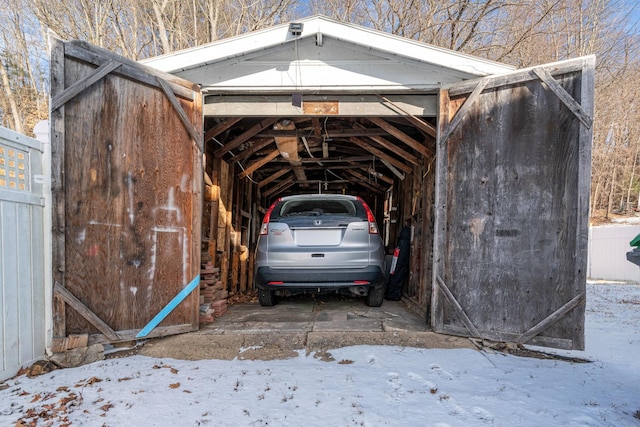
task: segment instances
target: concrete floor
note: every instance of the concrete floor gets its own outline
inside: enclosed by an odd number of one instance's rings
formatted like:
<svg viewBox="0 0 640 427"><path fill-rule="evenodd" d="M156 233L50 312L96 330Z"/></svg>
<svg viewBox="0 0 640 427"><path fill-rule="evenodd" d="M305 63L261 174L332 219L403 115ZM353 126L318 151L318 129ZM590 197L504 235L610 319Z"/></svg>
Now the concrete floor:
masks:
<svg viewBox="0 0 640 427"><path fill-rule="evenodd" d="M400 301L385 301L381 307L369 307L365 305L364 298L352 298L335 295L299 295L299 296L278 299L278 304L272 307L262 307L256 302L230 305L227 313L216 319L214 323L207 325L202 329L212 332L229 333L246 333L280 331L301 332L425 332L429 330L425 320L408 310L406 305Z"/></svg>
<svg viewBox="0 0 640 427"><path fill-rule="evenodd" d="M149 340L138 353L150 356L192 360L207 359L281 359L298 356L300 351L330 360L330 349L356 345L388 345L423 348L475 348L468 339L433 333L428 327L425 320L408 309L404 302L385 301L381 307L374 308L366 306L363 298L352 298L330 295L316 297L307 295L281 299L275 307L262 307L256 302L230 305L228 312L196 332Z"/></svg>

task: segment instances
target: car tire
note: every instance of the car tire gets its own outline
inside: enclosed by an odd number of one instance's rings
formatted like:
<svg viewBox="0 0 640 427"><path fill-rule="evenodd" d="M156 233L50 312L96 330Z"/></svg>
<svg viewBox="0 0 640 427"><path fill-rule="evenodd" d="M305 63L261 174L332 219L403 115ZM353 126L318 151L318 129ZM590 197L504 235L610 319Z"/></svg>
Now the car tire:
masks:
<svg viewBox="0 0 640 427"><path fill-rule="evenodd" d="M274 306L276 301L275 302L275 297L274 292L264 289L258 289L258 299L261 306L265 307L270 306Z"/></svg>
<svg viewBox="0 0 640 427"><path fill-rule="evenodd" d="M385 289L384 286L374 288L370 288L365 301L367 306L372 307L380 307L383 302Z"/></svg>

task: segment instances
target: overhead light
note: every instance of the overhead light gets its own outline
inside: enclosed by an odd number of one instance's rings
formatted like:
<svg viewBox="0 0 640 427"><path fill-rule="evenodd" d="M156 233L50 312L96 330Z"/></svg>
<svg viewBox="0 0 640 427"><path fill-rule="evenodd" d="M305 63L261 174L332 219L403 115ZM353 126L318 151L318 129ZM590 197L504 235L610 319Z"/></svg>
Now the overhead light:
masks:
<svg viewBox="0 0 640 427"><path fill-rule="evenodd" d="M292 35L297 36L301 35L301 34L303 30L303 23L290 23L289 26L289 30Z"/></svg>

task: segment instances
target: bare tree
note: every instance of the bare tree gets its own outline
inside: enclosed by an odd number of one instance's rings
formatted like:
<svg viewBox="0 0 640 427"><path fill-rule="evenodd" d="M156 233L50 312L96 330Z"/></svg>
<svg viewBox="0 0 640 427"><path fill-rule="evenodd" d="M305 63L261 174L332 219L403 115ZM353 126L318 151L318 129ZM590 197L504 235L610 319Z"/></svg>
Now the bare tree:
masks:
<svg viewBox="0 0 640 427"><path fill-rule="evenodd" d="M38 26L29 14L23 13L25 5L22 0L4 1L0 10L0 26L3 30L0 34L0 82L4 96L0 100L0 110L3 112L0 123L19 132L29 133L33 126L40 120L47 117L47 95L45 82L46 76L46 50L40 42L42 36L37 32Z"/></svg>

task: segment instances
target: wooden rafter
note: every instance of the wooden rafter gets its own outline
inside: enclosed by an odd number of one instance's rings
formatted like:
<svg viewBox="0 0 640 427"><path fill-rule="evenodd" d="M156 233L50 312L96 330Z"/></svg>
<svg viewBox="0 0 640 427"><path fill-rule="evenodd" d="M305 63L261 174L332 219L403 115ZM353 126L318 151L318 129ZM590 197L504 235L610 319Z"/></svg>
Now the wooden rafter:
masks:
<svg viewBox="0 0 640 427"><path fill-rule="evenodd" d="M433 151L426 147L425 145L414 139L402 131L381 118L369 117L368 120L388 133L401 141L407 145L420 153L425 156L431 156L434 154Z"/></svg>
<svg viewBox="0 0 640 427"><path fill-rule="evenodd" d="M276 193L281 192L292 186L295 182L294 178L292 177L291 177L277 184L263 192L263 197L268 197Z"/></svg>
<svg viewBox="0 0 640 427"><path fill-rule="evenodd" d="M242 161L248 158L252 155L270 145L274 143L274 138L261 138L255 140L252 146L242 151L236 155L231 159L233 162L237 162Z"/></svg>
<svg viewBox="0 0 640 427"><path fill-rule="evenodd" d="M401 161L397 160L397 159L374 147L370 144L360 138L352 137L350 141L361 148L368 151L378 157L385 160L397 168L402 170L407 173L411 172L412 168Z"/></svg>
<svg viewBox="0 0 640 427"><path fill-rule="evenodd" d="M259 169L280 155L280 151L276 149L269 154L257 161L252 164L239 174L238 173L238 178L242 179L247 176Z"/></svg>
<svg viewBox="0 0 640 427"><path fill-rule="evenodd" d="M229 129L237 123L242 120L242 117L233 117L223 121L207 131L204 137L204 141L206 142L213 138L217 137L219 135Z"/></svg>
<svg viewBox="0 0 640 427"><path fill-rule="evenodd" d="M281 177L287 173L291 171L291 169L289 168L283 168L278 171L270 175L266 178L258 183L258 188L261 188L267 185Z"/></svg>
<svg viewBox="0 0 640 427"><path fill-rule="evenodd" d="M385 182L388 184L392 185L393 183L393 179L382 174L381 173L372 171L370 166L366 167L362 166L357 169L361 170L369 175L372 175L372 172L377 179Z"/></svg>
<svg viewBox="0 0 640 427"><path fill-rule="evenodd" d="M369 138L384 148L393 152L405 159L411 163L417 165L420 163L417 157L398 146L393 144L386 139L380 136L370 136ZM364 126L360 124L356 124L353 126L360 127Z"/></svg>
<svg viewBox="0 0 640 427"><path fill-rule="evenodd" d="M407 112L395 103L389 100L387 97L380 95L381 100L382 99L389 105L394 109L402 114L406 119L408 121L431 137L436 138L437 132L436 128L432 125L419 118Z"/></svg>
<svg viewBox="0 0 640 427"><path fill-rule="evenodd" d="M261 131L266 128L272 125L277 119L277 117L271 117L265 119L251 127L239 136L227 143L222 147L218 148L214 153L215 157L220 157L232 150L240 146L240 145L256 135Z"/></svg>
<svg viewBox="0 0 640 427"><path fill-rule="evenodd" d="M372 191L380 193L385 191L385 189L378 185L369 182L368 177L354 170L345 170L346 173L356 179L353 181L355 184L360 185Z"/></svg>

